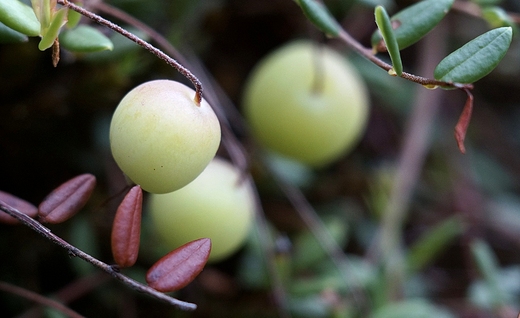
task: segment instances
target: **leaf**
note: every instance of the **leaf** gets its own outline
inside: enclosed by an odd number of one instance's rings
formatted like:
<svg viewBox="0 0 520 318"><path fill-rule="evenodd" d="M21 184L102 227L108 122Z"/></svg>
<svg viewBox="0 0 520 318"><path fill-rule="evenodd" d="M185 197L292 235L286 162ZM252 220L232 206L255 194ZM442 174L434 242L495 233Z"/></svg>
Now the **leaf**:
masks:
<svg viewBox="0 0 520 318"><path fill-rule="evenodd" d="M66 8L62 8L55 13L50 24L50 25L43 35L38 47L41 51L43 51L51 47L57 38L61 29L66 22L66 18L67 10Z"/></svg>
<svg viewBox="0 0 520 318"><path fill-rule="evenodd" d="M78 24L82 16L81 14L71 9L68 9L67 20L66 26L70 29L75 28ZM82 8L83 4L78 2L79 3L74 3Z"/></svg>
<svg viewBox="0 0 520 318"><path fill-rule="evenodd" d="M0 22L0 43L4 44L9 43L17 43L26 42L28 41L28 37L24 34L17 31L11 28Z"/></svg>
<svg viewBox="0 0 520 318"><path fill-rule="evenodd" d="M323 4L315 0L298 0L297 2L300 6L305 16L319 29L323 32L332 37L336 37L339 33L341 29L341 27Z"/></svg>
<svg viewBox="0 0 520 318"><path fill-rule="evenodd" d="M17 0L0 0L0 21L7 26L12 29L28 36L38 36L40 33L40 23L36 17L32 8L21 2Z"/></svg>
<svg viewBox="0 0 520 318"><path fill-rule="evenodd" d="M455 217L452 217L433 227L420 237L418 241L413 244L408 251L407 262L409 270L416 272L419 271L441 252L459 235L463 232L464 228L459 218Z"/></svg>
<svg viewBox="0 0 520 318"><path fill-rule="evenodd" d="M95 176L88 174L82 174L67 181L51 192L43 201L39 206L38 213L41 221L49 223L60 223L70 218L84 206L95 188L96 180Z"/></svg>
<svg viewBox="0 0 520 318"><path fill-rule="evenodd" d="M38 214L38 208L32 204L24 200L6 192L0 191L0 201L2 201L6 204L19 211L33 218ZM0 212L0 223L13 224L17 224L20 222L13 217L1 211Z"/></svg>
<svg viewBox="0 0 520 318"><path fill-rule="evenodd" d="M385 43L393 65L393 69L398 77L402 75L403 68L399 50L399 47L392 28L390 20L386 11L382 6L377 6L375 9L375 17L376 23Z"/></svg>
<svg viewBox="0 0 520 318"><path fill-rule="evenodd" d="M188 243L176 249L163 257L148 270L146 277L146 281L150 287L162 292L169 292L181 289L190 283L203 269L209 257L211 249L211 240L208 238L202 238Z"/></svg>
<svg viewBox="0 0 520 318"><path fill-rule="evenodd" d="M56 11L57 0L31 0L32 7L37 18L40 22L41 28L41 32L40 30L41 35L45 35L44 34L51 24L53 16Z"/></svg>
<svg viewBox="0 0 520 318"><path fill-rule="evenodd" d="M120 267L129 267L135 264L138 254L140 241L141 225L142 199L142 192L141 187L137 185L131 188L118 207L113 224L111 236L111 246L114 259Z"/></svg>
<svg viewBox="0 0 520 318"><path fill-rule="evenodd" d="M458 83L473 83L488 74L495 68L506 53L510 45L512 38L512 27L501 27L489 31L477 37L449 55L438 64L434 71L434 78L437 80Z"/></svg>
<svg viewBox="0 0 520 318"><path fill-rule="evenodd" d="M471 117L473 108L473 95L466 89L467 96L468 94L467 99L465 105L456 125L455 130L455 137L459 149L463 154L466 152L464 144L464 141Z"/></svg>
<svg viewBox="0 0 520 318"><path fill-rule="evenodd" d="M59 38L61 46L70 51L82 53L86 53L95 52L113 49L113 44L111 40L95 28L85 25L79 25L77 28L63 31Z"/></svg>
<svg viewBox="0 0 520 318"><path fill-rule="evenodd" d="M408 7L391 17L391 22L394 27L394 32L398 45L401 50L415 43L421 39L439 23L450 9L455 0L424 0ZM385 47L381 46L382 39L379 33L375 32L372 37L372 45L379 51L385 51Z"/></svg>
<svg viewBox="0 0 520 318"><path fill-rule="evenodd" d="M482 16L488 23L492 28L503 27L509 26L514 27L515 23L505 10L500 7L494 6L490 7L486 7L482 9Z"/></svg>

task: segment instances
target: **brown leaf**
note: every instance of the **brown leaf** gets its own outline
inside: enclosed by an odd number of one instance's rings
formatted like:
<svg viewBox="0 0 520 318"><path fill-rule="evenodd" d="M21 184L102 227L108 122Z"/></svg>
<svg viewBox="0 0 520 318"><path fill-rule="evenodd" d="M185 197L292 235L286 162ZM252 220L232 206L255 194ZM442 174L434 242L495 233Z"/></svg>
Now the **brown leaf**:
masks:
<svg viewBox="0 0 520 318"><path fill-rule="evenodd" d="M2 201L13 208L33 218L38 214L38 208L32 204L26 201L8 193L0 191L0 201ZM18 224L19 222L18 220L11 216L6 213L0 211L0 223L13 224Z"/></svg>
<svg viewBox="0 0 520 318"><path fill-rule="evenodd" d="M466 151L464 145L464 141L471 117L473 108L473 96L470 91L466 89L467 97L468 95L465 105L457 123L455 129L455 138L457 142L459 150L464 154Z"/></svg>
<svg viewBox="0 0 520 318"><path fill-rule="evenodd" d="M142 201L142 191L140 186L136 185L129 191L117 209L112 229L111 240L112 253L115 261L121 267L129 267L135 264L138 255L140 240L141 223Z"/></svg>
<svg viewBox="0 0 520 318"><path fill-rule="evenodd" d="M39 212L38 213L41 221L49 223L60 223L70 218L84 206L90 197L96 185L96 177L90 174L82 174L64 183L50 193L39 206Z"/></svg>
<svg viewBox="0 0 520 318"><path fill-rule="evenodd" d="M188 243L176 249L163 257L149 269L146 276L146 280L149 286L161 292L169 292L181 289L190 283L203 269L209 257L211 249L211 240L208 238L202 238Z"/></svg>

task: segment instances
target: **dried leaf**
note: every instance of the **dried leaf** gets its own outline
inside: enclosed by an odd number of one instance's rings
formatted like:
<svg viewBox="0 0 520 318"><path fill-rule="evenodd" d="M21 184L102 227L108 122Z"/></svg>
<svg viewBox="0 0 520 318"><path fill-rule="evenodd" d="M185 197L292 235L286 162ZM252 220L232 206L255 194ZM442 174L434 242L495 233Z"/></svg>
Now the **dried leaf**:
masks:
<svg viewBox="0 0 520 318"><path fill-rule="evenodd" d="M458 146L459 150L464 154L465 150L464 142L468 126L470 121L473 108L473 95L467 89L466 92L468 96L465 105L461 114L455 128L455 136Z"/></svg>
<svg viewBox="0 0 520 318"><path fill-rule="evenodd" d="M132 188L127 194L117 209L112 229L111 240L112 253L115 261L121 267L129 267L135 264L137 259L140 241L141 222L142 202L142 191L141 187L137 185Z"/></svg>
<svg viewBox="0 0 520 318"><path fill-rule="evenodd" d="M203 269L209 257L211 249L211 240L208 238L202 238L188 243L174 250L162 258L149 269L146 276L146 280L149 286L161 292L169 292L181 289L190 283Z"/></svg>
<svg viewBox="0 0 520 318"><path fill-rule="evenodd" d="M82 174L64 183L50 193L39 206L39 212L38 213L41 221L49 223L60 223L70 218L76 213L85 205L94 189L95 188L96 180L95 176L88 174Z"/></svg>
<svg viewBox="0 0 520 318"><path fill-rule="evenodd" d="M38 214L38 208L32 204L26 201L8 193L0 191L0 201L2 201L13 208L33 218ZM17 224L20 222L13 217L3 212L0 212L0 223L13 224Z"/></svg>

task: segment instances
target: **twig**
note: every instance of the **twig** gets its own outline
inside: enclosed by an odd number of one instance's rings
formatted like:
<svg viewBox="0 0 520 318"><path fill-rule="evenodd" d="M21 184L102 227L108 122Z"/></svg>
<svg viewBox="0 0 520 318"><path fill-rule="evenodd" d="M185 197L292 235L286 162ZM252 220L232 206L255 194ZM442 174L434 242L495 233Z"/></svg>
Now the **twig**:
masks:
<svg viewBox="0 0 520 318"><path fill-rule="evenodd" d="M35 302L55 309L72 318L83 318L83 316L59 302L49 298L43 296L39 294L23 288L4 282L0 282L0 290L22 297Z"/></svg>
<svg viewBox="0 0 520 318"><path fill-rule="evenodd" d="M161 300L182 310L188 311L195 310L197 306L194 304L178 300L167 295L159 292L128 277L120 273L116 267L107 264L97 259L77 248L51 232L47 227L23 213L0 201L0 210L17 219L22 223L52 242L67 250L70 256L76 256L88 262L109 274L134 290L147 294L159 300Z"/></svg>
<svg viewBox="0 0 520 318"><path fill-rule="evenodd" d="M342 29L338 36L345 44L356 52L387 72L391 70L392 66L375 56L371 49L366 48L357 41L348 33ZM441 81L412 74L403 71L401 77L407 80L420 84L429 88L433 87L437 87L465 89L472 89L474 85L470 84L466 84L456 83Z"/></svg>
<svg viewBox="0 0 520 318"><path fill-rule="evenodd" d="M98 15L72 3L67 0L57 0L57 3L77 12L99 24L109 28L122 35L144 48L173 67L192 82L195 87L195 92L196 90L194 101L199 106L202 99L202 85L198 78L189 70L177 61L166 54L149 43L143 40L137 36L114 23L105 19Z"/></svg>

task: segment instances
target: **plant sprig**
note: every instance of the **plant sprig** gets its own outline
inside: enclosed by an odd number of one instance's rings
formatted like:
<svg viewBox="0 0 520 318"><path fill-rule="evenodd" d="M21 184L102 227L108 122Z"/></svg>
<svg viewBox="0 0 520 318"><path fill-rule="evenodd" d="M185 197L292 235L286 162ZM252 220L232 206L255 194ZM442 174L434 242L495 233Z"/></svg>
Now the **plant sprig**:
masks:
<svg viewBox="0 0 520 318"><path fill-rule="evenodd" d="M57 3L77 12L99 24L104 26L124 36L147 50L174 68L194 84L196 94L194 100L194 101L198 106L202 100L202 95L203 89L202 84L198 78L188 69L176 60L154 46L116 24L98 15L72 3L67 0L57 0Z"/></svg>
<svg viewBox="0 0 520 318"><path fill-rule="evenodd" d="M4 202L0 200L0 211L11 216L52 242L67 250L70 256L78 257L86 261L109 274L134 290L144 293L178 308L182 310L189 311L195 310L197 307L194 303L185 302L169 296L154 289L138 282L119 272L117 267L107 264L95 258L89 254L77 248L64 240L55 234L49 229L36 220L14 208L8 205Z"/></svg>

